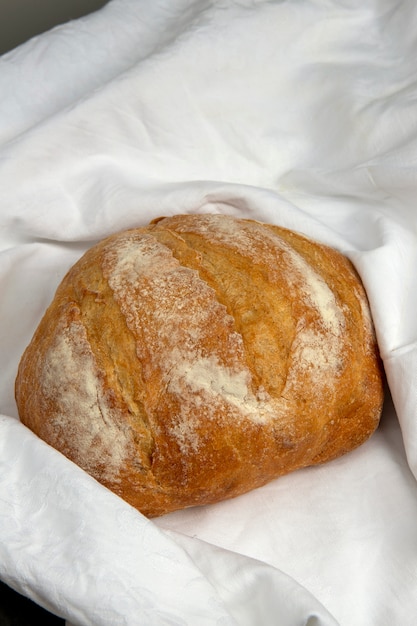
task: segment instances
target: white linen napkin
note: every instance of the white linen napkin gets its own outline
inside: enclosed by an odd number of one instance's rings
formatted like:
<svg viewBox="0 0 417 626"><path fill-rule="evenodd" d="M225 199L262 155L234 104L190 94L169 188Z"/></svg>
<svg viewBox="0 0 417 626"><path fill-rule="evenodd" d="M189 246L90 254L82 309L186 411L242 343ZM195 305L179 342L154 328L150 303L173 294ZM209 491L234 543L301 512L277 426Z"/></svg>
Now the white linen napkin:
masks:
<svg viewBox="0 0 417 626"><path fill-rule="evenodd" d="M384 0L360 6L352 0L301 0L297 3L233 0L113 0L99 12L50 31L0 58L0 259L0 578L52 611L79 626L187 624L310 626L412 626L417 612L417 528L416 309L417 213L416 10L413 1ZM351 258L362 277L369 296L389 388L381 427L363 447L329 464L296 472L239 498L208 507L190 509L149 521L35 436L19 422L12 390L19 359L65 271L93 242L114 231L178 212L222 212L276 223L305 233L341 250Z"/></svg>

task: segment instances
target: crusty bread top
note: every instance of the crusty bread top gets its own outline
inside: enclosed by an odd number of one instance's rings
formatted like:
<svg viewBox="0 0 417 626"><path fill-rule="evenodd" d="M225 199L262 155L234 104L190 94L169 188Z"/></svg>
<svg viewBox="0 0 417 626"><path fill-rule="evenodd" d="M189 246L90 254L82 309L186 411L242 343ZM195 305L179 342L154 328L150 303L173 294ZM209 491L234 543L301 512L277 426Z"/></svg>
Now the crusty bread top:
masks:
<svg viewBox="0 0 417 626"><path fill-rule="evenodd" d="M211 215L182 215L156 220L146 227L115 234L90 249L66 275L23 357L16 382L16 397L21 418L35 432L149 517L192 505L212 502L243 493L289 471L335 458L362 443L376 429L382 406L382 373L365 291L351 263L336 251L286 229L249 220Z"/></svg>

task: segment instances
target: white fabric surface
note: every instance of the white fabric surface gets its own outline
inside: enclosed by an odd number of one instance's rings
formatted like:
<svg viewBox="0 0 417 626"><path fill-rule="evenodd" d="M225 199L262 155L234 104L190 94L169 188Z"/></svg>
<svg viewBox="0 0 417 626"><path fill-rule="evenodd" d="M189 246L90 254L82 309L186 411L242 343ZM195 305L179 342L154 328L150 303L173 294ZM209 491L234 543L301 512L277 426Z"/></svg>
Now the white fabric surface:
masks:
<svg viewBox="0 0 417 626"><path fill-rule="evenodd" d="M414 0L299 0L294 2L258 0L113 0L100 11L46 33L0 58L0 292L0 578L76 626L162 625L281 626L412 626L417 616L417 188L417 7ZM18 361L66 269L97 239L119 229L147 223L152 217L190 211L221 212L269 221L293 228L340 249L353 260L368 290L389 387L381 427L363 447L327 465L294 473L242 497L213 506L184 511L149 521L37 438L19 422L12 392Z"/></svg>

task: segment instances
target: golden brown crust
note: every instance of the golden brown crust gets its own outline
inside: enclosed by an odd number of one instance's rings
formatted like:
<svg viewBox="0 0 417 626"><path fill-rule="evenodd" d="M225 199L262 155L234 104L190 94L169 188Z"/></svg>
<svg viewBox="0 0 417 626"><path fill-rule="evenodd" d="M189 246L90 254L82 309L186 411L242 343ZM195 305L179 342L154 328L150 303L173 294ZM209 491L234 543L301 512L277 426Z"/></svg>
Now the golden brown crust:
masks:
<svg viewBox="0 0 417 626"><path fill-rule="evenodd" d="M298 468L330 460L355 448L368 438L378 425L383 399L381 368L365 291L352 265L340 253L291 231L276 226L219 215L180 215L153 221L149 226L115 234L90 249L66 275L21 361L16 381L16 399L22 423L149 517L181 508L213 502L238 495Z"/></svg>

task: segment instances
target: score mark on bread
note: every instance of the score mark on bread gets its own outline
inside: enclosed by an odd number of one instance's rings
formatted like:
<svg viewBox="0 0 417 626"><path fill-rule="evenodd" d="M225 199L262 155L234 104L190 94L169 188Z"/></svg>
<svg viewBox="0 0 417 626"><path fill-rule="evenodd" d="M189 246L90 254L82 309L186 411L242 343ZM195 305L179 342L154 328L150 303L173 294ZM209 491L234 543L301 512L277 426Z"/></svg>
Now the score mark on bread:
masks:
<svg viewBox="0 0 417 626"><path fill-rule="evenodd" d="M38 435L149 517L190 506L206 504L242 494L290 471L336 458L363 443L377 427L383 402L382 373L365 291L352 265L342 254L285 228L224 215L182 215L156 220L147 226L115 234L90 249L66 274L21 361L16 381L16 398L21 420Z"/></svg>

